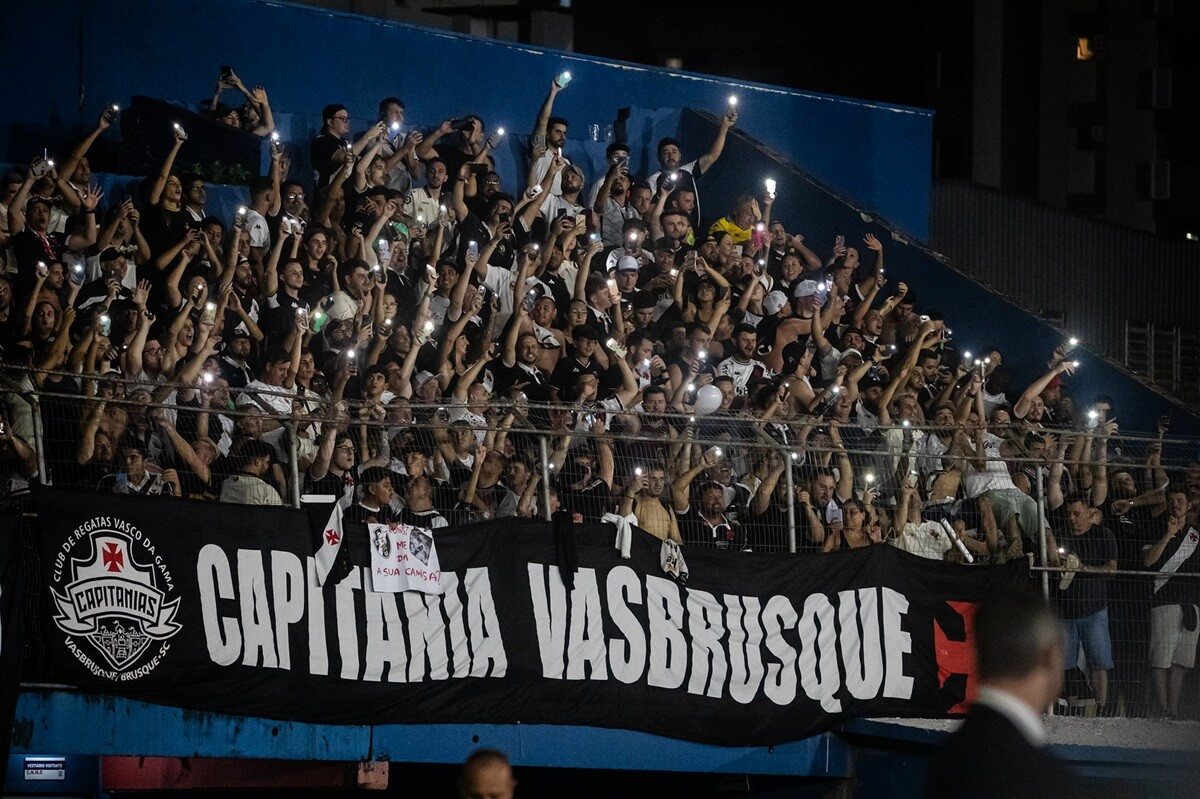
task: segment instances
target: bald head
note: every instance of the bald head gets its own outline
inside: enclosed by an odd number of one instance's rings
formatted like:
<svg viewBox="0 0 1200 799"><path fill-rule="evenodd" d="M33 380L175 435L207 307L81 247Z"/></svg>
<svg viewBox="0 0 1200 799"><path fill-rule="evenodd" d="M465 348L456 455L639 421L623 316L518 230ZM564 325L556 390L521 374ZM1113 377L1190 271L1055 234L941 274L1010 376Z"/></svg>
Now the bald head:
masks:
<svg viewBox="0 0 1200 799"><path fill-rule="evenodd" d="M497 750L483 749L473 753L464 764L460 784L460 795L465 799L511 799L517 784L506 756Z"/></svg>

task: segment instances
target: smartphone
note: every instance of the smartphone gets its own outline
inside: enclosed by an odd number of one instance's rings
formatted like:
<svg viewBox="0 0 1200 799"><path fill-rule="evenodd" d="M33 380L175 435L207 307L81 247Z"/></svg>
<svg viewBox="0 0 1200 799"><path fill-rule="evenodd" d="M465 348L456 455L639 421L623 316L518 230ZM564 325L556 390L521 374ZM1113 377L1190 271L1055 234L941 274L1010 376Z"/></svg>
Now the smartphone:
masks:
<svg viewBox="0 0 1200 799"><path fill-rule="evenodd" d="M467 252L469 254L474 258L478 258L479 254L479 247L477 241L470 241L468 245Z"/></svg>
<svg viewBox="0 0 1200 799"><path fill-rule="evenodd" d="M296 309L296 317L304 323L307 323L308 317L308 313L307 308L301 307Z"/></svg>
<svg viewBox="0 0 1200 799"><path fill-rule="evenodd" d="M85 281L85 272L83 264L76 264L71 268L70 277L71 282L76 285L82 285Z"/></svg>
<svg viewBox="0 0 1200 799"><path fill-rule="evenodd" d="M38 262L36 268L36 273L39 278L46 278L48 275L48 266L43 262Z"/></svg>
<svg viewBox="0 0 1200 799"><path fill-rule="evenodd" d="M125 494L129 493L129 486L128 475L124 472L117 472L115 475L115 492L118 493Z"/></svg>
<svg viewBox="0 0 1200 799"><path fill-rule="evenodd" d="M227 80L232 77L233 73L232 67L228 65L222 65L220 68L220 75L223 80Z"/></svg>
<svg viewBox="0 0 1200 799"><path fill-rule="evenodd" d="M53 160L43 157L34 159L34 161L31 165L31 173L33 177L38 178L43 177L49 173L53 168L54 164Z"/></svg>
<svg viewBox="0 0 1200 799"><path fill-rule="evenodd" d="M572 79L571 71L563 71L557 75L554 81L555 83L560 89L564 89L568 86Z"/></svg>
<svg viewBox="0 0 1200 799"><path fill-rule="evenodd" d="M119 119L120 109L117 104L111 104L103 113L104 118L111 124L115 123Z"/></svg>
<svg viewBox="0 0 1200 799"><path fill-rule="evenodd" d="M214 324L216 319L216 313L217 307L215 303L211 302L206 302L202 316L202 323L210 325Z"/></svg>
<svg viewBox="0 0 1200 799"><path fill-rule="evenodd" d="M535 184L527 189L526 195L529 199L533 199L540 195L543 191L540 184Z"/></svg>
<svg viewBox="0 0 1200 799"><path fill-rule="evenodd" d="M106 314L100 315L100 334L107 337L111 334L111 318Z"/></svg>

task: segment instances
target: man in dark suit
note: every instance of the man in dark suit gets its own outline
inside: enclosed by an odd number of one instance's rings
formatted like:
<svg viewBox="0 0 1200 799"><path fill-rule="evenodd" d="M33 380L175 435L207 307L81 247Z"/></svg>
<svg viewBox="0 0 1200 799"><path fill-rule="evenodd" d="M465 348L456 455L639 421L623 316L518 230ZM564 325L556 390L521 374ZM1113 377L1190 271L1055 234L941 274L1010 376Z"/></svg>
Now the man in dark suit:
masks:
<svg viewBox="0 0 1200 799"><path fill-rule="evenodd" d="M992 597L980 605L975 618L976 646L980 688L964 723L930 759L926 796L962 799L1015 796L1063 799L1082 794L1082 783L1065 764L1047 751L1040 713L1061 693L1063 674L1063 634L1061 624L1052 610L1036 594L1024 593Z"/></svg>

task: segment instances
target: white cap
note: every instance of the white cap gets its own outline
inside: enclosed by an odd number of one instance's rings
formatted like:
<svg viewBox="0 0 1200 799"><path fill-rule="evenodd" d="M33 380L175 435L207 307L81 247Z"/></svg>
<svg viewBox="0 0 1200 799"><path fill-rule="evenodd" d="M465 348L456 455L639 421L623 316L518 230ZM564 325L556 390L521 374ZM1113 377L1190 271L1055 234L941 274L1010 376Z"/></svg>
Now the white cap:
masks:
<svg viewBox="0 0 1200 799"><path fill-rule="evenodd" d="M762 307L766 315L770 316L775 314L787 304L787 296L781 291L776 290L769 292L762 301Z"/></svg>
<svg viewBox="0 0 1200 799"><path fill-rule="evenodd" d="M624 255L617 261L616 272L625 271L639 271L641 266L635 257L628 255Z"/></svg>
<svg viewBox="0 0 1200 799"><path fill-rule="evenodd" d="M813 280L805 280L796 285L794 292L794 296L798 298L816 296L819 290L817 282Z"/></svg>

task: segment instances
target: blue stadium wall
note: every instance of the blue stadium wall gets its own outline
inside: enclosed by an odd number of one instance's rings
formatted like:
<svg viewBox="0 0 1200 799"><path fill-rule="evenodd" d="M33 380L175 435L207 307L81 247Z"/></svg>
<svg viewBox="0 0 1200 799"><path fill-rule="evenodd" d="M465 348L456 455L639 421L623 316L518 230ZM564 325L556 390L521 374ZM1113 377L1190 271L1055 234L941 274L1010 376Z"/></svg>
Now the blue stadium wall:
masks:
<svg viewBox="0 0 1200 799"><path fill-rule="evenodd" d="M673 134L679 107L721 109L731 92L741 97L741 127L839 190L884 215L918 239L928 239L932 112L645 67L493 40L484 40L290 4L257 0L44 0L40 2L4 0L0 47L13 64L27 64L0 85L0 161L23 161L45 146L34 133L64 134L68 143L109 103L137 94L193 102L209 95L220 65L231 62L248 85L265 84L274 107L307 126L318 127L320 107L328 102L344 102L356 118L370 118L381 96L394 93L406 99L412 123L435 125L445 117L472 112L513 132L528 133L552 76L567 67L576 80L561 96L555 111L571 120L573 138L586 138L590 124L609 125L618 106L663 110L653 115L653 124L635 131L635 169L661 135ZM16 119L33 124L29 130L13 131Z"/></svg>

